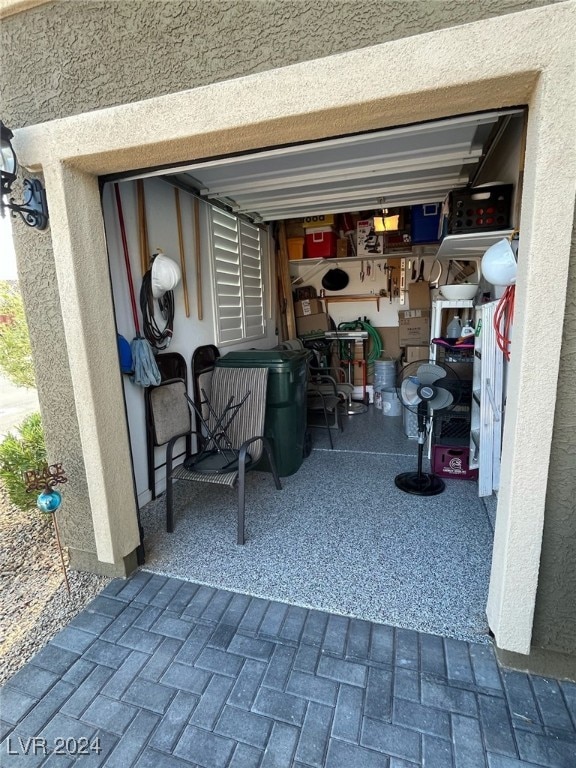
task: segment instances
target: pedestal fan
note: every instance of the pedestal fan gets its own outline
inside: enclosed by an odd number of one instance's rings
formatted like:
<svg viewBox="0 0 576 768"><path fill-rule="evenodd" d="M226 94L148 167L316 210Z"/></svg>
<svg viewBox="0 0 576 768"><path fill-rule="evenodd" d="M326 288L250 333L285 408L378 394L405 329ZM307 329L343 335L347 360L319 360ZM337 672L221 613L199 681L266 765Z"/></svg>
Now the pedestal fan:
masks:
<svg viewBox="0 0 576 768"><path fill-rule="evenodd" d="M418 427L418 460L417 471L401 473L395 479L396 486L403 491L414 495L425 496L436 495L444 491L445 485L442 479L433 473L426 473L422 471L423 449L433 413L443 412L456 406L460 393L459 378L451 368L444 364L440 365L423 361L417 361L403 367L397 382L398 397L404 407L417 415Z"/></svg>

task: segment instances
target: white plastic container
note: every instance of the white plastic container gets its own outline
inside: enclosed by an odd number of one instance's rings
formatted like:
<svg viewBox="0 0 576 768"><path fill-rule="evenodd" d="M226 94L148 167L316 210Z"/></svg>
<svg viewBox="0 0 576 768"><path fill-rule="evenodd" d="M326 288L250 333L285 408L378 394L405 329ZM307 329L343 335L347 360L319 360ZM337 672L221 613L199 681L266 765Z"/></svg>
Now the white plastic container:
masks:
<svg viewBox="0 0 576 768"><path fill-rule="evenodd" d="M396 388L392 387L393 388L385 388L381 390L382 402L382 411L384 416L395 417L401 416L402 406L397 394Z"/></svg>
<svg viewBox="0 0 576 768"><path fill-rule="evenodd" d="M375 387L386 388L394 387L396 379L396 367L394 361L375 360L374 365L374 383Z"/></svg>
<svg viewBox="0 0 576 768"><path fill-rule="evenodd" d="M407 408L403 407L402 410L404 433L409 439L418 439L418 418L416 413Z"/></svg>
<svg viewBox="0 0 576 768"><path fill-rule="evenodd" d="M460 337L462 330L462 326L460 320L460 318L457 314L450 322L447 327L446 336L449 339L456 339Z"/></svg>

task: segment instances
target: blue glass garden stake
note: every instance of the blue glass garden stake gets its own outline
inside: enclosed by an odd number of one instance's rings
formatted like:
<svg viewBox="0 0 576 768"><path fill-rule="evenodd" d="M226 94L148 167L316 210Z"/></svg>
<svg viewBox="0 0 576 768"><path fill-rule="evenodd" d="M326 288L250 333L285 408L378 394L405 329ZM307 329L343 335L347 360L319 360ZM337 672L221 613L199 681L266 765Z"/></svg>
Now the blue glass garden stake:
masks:
<svg viewBox="0 0 576 768"><path fill-rule="evenodd" d="M42 491L37 497L37 508L44 513L51 514L54 527L61 560L64 577L69 596L71 592L56 518L56 513L62 502L62 495L56 490L54 486L66 483L67 479L65 475L61 463L45 467L40 471L32 470L24 472L27 493L37 489Z"/></svg>

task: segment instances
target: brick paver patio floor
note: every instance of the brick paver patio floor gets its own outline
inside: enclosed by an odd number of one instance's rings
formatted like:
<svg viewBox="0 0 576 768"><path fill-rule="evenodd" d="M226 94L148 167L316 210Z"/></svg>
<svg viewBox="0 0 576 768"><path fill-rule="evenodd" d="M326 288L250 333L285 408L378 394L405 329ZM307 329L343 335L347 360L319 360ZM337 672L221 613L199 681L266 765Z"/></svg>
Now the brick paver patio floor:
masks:
<svg viewBox="0 0 576 768"><path fill-rule="evenodd" d="M468 643L264 600L139 571L129 580L116 580L4 686L0 765L167 768L269 768L276 767L377 768L440 768L444 766L502 768L537 766L572 768L576 765L576 684L500 669L490 645Z"/></svg>

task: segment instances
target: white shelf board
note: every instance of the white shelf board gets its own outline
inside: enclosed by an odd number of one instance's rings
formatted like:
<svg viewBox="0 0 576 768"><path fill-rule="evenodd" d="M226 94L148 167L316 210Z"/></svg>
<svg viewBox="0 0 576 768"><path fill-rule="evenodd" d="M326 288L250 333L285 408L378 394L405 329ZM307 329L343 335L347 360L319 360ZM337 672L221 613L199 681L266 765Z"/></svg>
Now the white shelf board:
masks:
<svg viewBox="0 0 576 768"><path fill-rule="evenodd" d="M453 308L470 308L474 306L474 300L472 299L466 300L462 299L458 300L434 299L432 306L437 308L441 310Z"/></svg>
<svg viewBox="0 0 576 768"><path fill-rule="evenodd" d="M435 258L442 261L451 259L455 260L460 259L464 260L474 258L480 258L489 247L502 239L510 236L514 230L510 229L506 230L466 233L445 236L440 245Z"/></svg>
<svg viewBox="0 0 576 768"><path fill-rule="evenodd" d="M339 258L335 257L325 258L307 258L288 261L290 265L309 266L316 264L326 263L326 265L339 265L344 264L377 261L381 261L389 259L404 258L413 258L412 251L400 251L396 252L391 252L384 254L379 254L357 257L345 257Z"/></svg>

